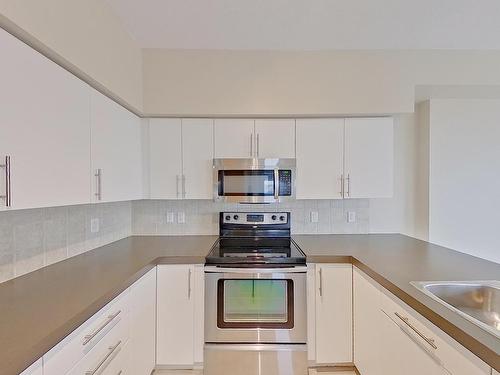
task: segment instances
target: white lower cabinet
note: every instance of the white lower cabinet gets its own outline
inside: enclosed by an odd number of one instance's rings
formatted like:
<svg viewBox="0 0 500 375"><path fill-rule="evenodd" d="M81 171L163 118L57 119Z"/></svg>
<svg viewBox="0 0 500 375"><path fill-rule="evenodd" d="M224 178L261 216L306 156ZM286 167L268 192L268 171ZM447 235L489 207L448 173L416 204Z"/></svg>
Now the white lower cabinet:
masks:
<svg viewBox="0 0 500 375"><path fill-rule="evenodd" d="M197 286L202 286L204 273L197 270L203 265L158 265L157 282L157 347L156 358L158 366L185 367L193 367L196 363L195 353L199 356L199 348L203 341L203 333L198 331L204 327L197 323L199 319L203 319L203 292Z"/></svg>
<svg viewBox="0 0 500 375"><path fill-rule="evenodd" d="M354 362L361 374L366 375L420 375L424 374L429 375L486 375L490 374L491 368L454 340L387 291L357 268L354 268Z"/></svg>
<svg viewBox="0 0 500 375"><path fill-rule="evenodd" d="M315 284L316 288L315 319L315 354L315 360L316 364L337 364L352 363L352 264L322 264L316 266L316 277Z"/></svg>
<svg viewBox="0 0 500 375"><path fill-rule="evenodd" d="M38 360L19 375L43 375L43 367L42 365L43 361L41 358Z"/></svg>
<svg viewBox="0 0 500 375"><path fill-rule="evenodd" d="M131 306L130 310L131 324L131 338L129 346L134 358L130 365L132 371L131 374L138 375L150 375L155 366L156 328L156 267L131 286L130 295Z"/></svg>

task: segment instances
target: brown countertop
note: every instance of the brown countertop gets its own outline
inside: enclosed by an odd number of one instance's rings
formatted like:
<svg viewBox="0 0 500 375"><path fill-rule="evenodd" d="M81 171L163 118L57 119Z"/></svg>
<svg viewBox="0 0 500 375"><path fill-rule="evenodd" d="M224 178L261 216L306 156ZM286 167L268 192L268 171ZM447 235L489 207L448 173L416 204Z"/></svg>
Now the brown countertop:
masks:
<svg viewBox="0 0 500 375"><path fill-rule="evenodd" d="M18 278L0 284L0 374L5 375L18 374L39 358L101 308L133 283L158 263L204 263L205 257L216 239L216 236L172 236L168 237L130 237L41 269Z"/></svg>
<svg viewBox="0 0 500 375"><path fill-rule="evenodd" d="M204 263L204 259L217 236L138 236L127 238L1 284L0 289L0 374L18 374L55 345L87 319L157 264ZM494 368L499 369L500 340L429 298L411 286L409 281L500 279L500 265L453 251L401 235L300 235L293 237L307 255L308 262L352 262L393 293L477 355Z"/></svg>
<svg viewBox="0 0 500 375"><path fill-rule="evenodd" d="M402 235L388 234L370 234L368 235L302 235L294 236L295 240L306 254L308 263L352 263L460 343L495 369L500 371L500 339L480 328L421 292L411 285L410 281L443 281L500 280L500 264L465 254Z"/></svg>

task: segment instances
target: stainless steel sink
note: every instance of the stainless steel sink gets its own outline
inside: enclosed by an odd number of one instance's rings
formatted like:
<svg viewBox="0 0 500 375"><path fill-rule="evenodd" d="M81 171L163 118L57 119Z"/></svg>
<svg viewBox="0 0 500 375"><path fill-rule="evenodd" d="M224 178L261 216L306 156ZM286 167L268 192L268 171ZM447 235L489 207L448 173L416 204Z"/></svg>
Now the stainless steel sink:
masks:
<svg viewBox="0 0 500 375"><path fill-rule="evenodd" d="M500 337L500 281L440 281L438 282L411 282L411 284L437 301L460 314L477 325L499 337Z"/></svg>

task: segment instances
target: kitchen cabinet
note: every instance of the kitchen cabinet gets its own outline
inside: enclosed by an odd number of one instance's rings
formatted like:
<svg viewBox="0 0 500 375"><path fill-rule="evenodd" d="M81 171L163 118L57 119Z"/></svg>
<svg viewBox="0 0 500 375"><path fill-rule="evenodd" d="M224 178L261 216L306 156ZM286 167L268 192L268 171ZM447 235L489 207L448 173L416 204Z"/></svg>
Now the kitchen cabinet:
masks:
<svg viewBox="0 0 500 375"><path fill-rule="evenodd" d="M393 196L393 148L393 119L388 117L380 118L346 118L345 123L345 169L344 173L345 183L344 191L347 198L388 198Z"/></svg>
<svg viewBox="0 0 500 375"><path fill-rule="evenodd" d="M181 119L149 119L149 125L150 181L150 199L178 199L182 198L181 191L182 165L182 144Z"/></svg>
<svg viewBox="0 0 500 375"><path fill-rule="evenodd" d="M0 101L2 105L0 112L0 165L5 164L5 157L10 155L10 187L11 209L17 209L82 204L90 202L91 188L89 177L91 173L90 158L90 134L89 117L90 93L88 85L0 28L0 48L1 52L0 67ZM5 185L6 167L0 167L0 196L6 195ZM0 198L0 210L5 208L5 199Z"/></svg>
<svg viewBox="0 0 500 375"><path fill-rule="evenodd" d="M316 343L315 347L317 364L335 364L352 363L353 359L352 346L352 265L348 264L318 264L316 267L316 279L315 284L316 288L315 319L316 331L315 329Z"/></svg>
<svg viewBox="0 0 500 375"><path fill-rule="evenodd" d="M380 346L381 334L380 330L382 314L380 310L380 291L378 285L366 275L354 267L353 274L353 302L354 310L353 314L354 324L354 361L358 370L364 375L384 375L380 368L381 364L380 360L382 347Z"/></svg>
<svg viewBox="0 0 500 375"><path fill-rule="evenodd" d="M43 375L43 370L42 359L39 359L20 374L21 375Z"/></svg>
<svg viewBox="0 0 500 375"><path fill-rule="evenodd" d="M130 310L131 320L131 342L129 346L134 359L130 364L131 374L138 375L150 375L155 366L155 357L156 339L155 341L156 325L156 268L154 268L131 286L130 293L131 306Z"/></svg>
<svg viewBox="0 0 500 375"><path fill-rule="evenodd" d="M252 119L216 119L214 128L215 158L248 158L255 157L255 146L254 135L255 121Z"/></svg>
<svg viewBox="0 0 500 375"><path fill-rule="evenodd" d="M297 199L342 199L343 152L344 136L344 119L297 119L296 129L297 163L297 174L296 183Z"/></svg>
<svg viewBox="0 0 500 375"><path fill-rule="evenodd" d="M199 309L203 308L199 301L204 297L200 287L203 283L203 272L196 272L196 265L158 265L157 282L157 348L156 357L157 365L164 366L186 366L191 367L195 365L195 350L198 351L204 335L198 331L200 325L194 322L201 317ZM199 311L194 311L196 306Z"/></svg>
<svg viewBox="0 0 500 375"><path fill-rule="evenodd" d="M259 119L255 121L255 153L257 158L295 158L295 119Z"/></svg>
<svg viewBox="0 0 500 375"><path fill-rule="evenodd" d="M150 193L151 199L213 199L213 120L207 119L150 119L149 126Z"/></svg>
<svg viewBox="0 0 500 375"><path fill-rule="evenodd" d="M143 199L142 181L142 156L141 133L141 119L102 94L92 89L91 96L90 116L91 122L91 155L93 175L93 192L92 197L94 202L108 202Z"/></svg>

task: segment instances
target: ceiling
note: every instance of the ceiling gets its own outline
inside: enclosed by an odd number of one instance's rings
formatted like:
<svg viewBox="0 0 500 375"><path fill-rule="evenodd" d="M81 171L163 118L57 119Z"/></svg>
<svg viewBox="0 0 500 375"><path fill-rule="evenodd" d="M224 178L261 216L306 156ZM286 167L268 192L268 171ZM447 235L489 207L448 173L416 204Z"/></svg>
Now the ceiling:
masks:
<svg viewBox="0 0 500 375"><path fill-rule="evenodd" d="M500 49L500 0L102 0L107 2L122 21L130 33L143 48L258 50L314 50L337 49Z"/></svg>

